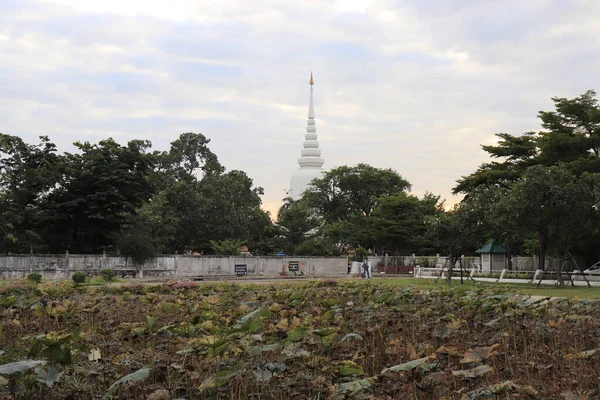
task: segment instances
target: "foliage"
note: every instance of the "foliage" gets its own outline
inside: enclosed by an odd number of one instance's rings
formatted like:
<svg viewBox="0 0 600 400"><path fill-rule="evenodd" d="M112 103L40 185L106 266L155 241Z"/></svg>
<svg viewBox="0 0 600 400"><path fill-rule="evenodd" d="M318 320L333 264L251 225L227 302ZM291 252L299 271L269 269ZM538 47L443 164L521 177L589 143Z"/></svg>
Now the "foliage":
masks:
<svg viewBox="0 0 600 400"><path fill-rule="evenodd" d="M156 286L128 285L83 288L66 296L63 292L49 291L50 286L24 287L12 305L1 305L3 315L0 342L0 374L21 387L21 398L62 399L82 393L88 398L234 398L434 398L554 398L557 393L570 393L575 386L580 393L597 393L597 344L583 339L596 332L597 304L566 299L537 301L502 292L502 288L485 289L474 285L452 288L430 284L426 291L411 287L398 288L376 283L339 282L335 287L311 282L296 285L166 284ZM0 386L0 397L6 397L17 392L17 386ZM39 354L49 361L26 361ZM569 374L569 380L552 379L558 374Z"/></svg>
<svg viewBox="0 0 600 400"><path fill-rule="evenodd" d="M429 246L425 237L426 231L425 218L435 214L439 211L437 205L440 197L427 194L422 200L414 196L400 193L396 195L383 197L367 222L366 228L359 236L358 240L362 245L370 244L378 248L380 253L404 254L421 253Z"/></svg>
<svg viewBox="0 0 600 400"><path fill-rule="evenodd" d="M327 172L322 178L313 180L311 187L305 191L299 205L293 203L284 205L281 211L292 211L298 226L298 231L301 235L312 227L319 226L321 235L330 242L346 249L359 245L375 250L380 254L408 252L429 252L433 250L424 236L426 229L424 222L426 216L434 214L440 210L439 197L427 192L422 199L406 194L411 184L391 169L379 169L366 164L360 164L354 167L342 166Z"/></svg>
<svg viewBox="0 0 600 400"><path fill-rule="evenodd" d="M62 167L62 157L56 154L56 146L45 136L41 136L39 144L35 145L30 145L24 142L21 138L0 133L0 253L8 251L26 252L39 242L28 238L26 232L30 232L35 236L39 214L39 208L60 178Z"/></svg>
<svg viewBox="0 0 600 400"><path fill-rule="evenodd" d="M292 250L289 254L300 256L340 256L340 249L328 238L321 235L317 235L306 239Z"/></svg>
<svg viewBox="0 0 600 400"><path fill-rule="evenodd" d="M441 252L447 256L447 261L445 267L449 268L446 277L447 284L450 284L454 267L464 254L470 251L474 251L482 237L481 208L472 205L474 198L464 200L460 205L456 205L453 209L427 218L426 222L429 236L435 246L439 248Z"/></svg>
<svg viewBox="0 0 600 400"><path fill-rule="evenodd" d="M103 268L99 273L99 274L106 282L110 282L111 281L115 278L116 274L115 274L114 270L113 270L109 268Z"/></svg>
<svg viewBox="0 0 600 400"><path fill-rule="evenodd" d="M23 361L13 362L11 363L0 365L0 375L7 376L11 376L17 374L23 374L36 367L46 364L46 361L40 360L25 360Z"/></svg>
<svg viewBox="0 0 600 400"><path fill-rule="evenodd" d="M586 175L586 179L578 178L564 167L546 167L537 165L529 168L524 172L520 181L513 184L508 194L497 201L495 209L498 216L502 216L502 220L517 227L520 231L525 233L529 232L538 237L539 255L539 269L544 269L544 262L547 249L551 245L561 256L569 253L580 242L586 239L595 229L595 222L598 218L595 206L594 187L600 187L597 177Z"/></svg>
<svg viewBox="0 0 600 400"><path fill-rule="evenodd" d="M143 232L132 232L120 240L119 247L120 253L131 260L132 264L137 268L141 268L143 264L156 257L156 251L149 237Z"/></svg>
<svg viewBox="0 0 600 400"><path fill-rule="evenodd" d="M555 111L540 111L538 115L541 120L544 131L538 132L528 132L518 137L503 132L496 135L499 139L496 145L481 146L492 157L503 161L482 164L478 170L470 175L459 179L454 189L455 193L468 193L476 187L502 186L507 187L519 180L525 171L533 165L554 166L561 165L578 175L584 172L600 172L600 109L595 91L591 90L573 99L554 97Z"/></svg>
<svg viewBox="0 0 600 400"><path fill-rule="evenodd" d="M266 235L270 234L272 226L268 213L260 209L262 188L253 186L253 181L242 171L226 171L208 145L210 140L201 134L185 133L171 143L169 151L150 151L151 142L143 140L133 140L122 146L111 138L96 143L75 142L77 152L59 154L47 137L41 137L39 145L29 145L18 137L0 134L0 252L21 252L37 251L61 253L67 250L73 253L100 253L104 251L116 251L122 241L140 235L158 251L167 252L210 249L209 240L243 240L251 247L263 242Z"/></svg>
<svg viewBox="0 0 600 400"><path fill-rule="evenodd" d="M86 274L80 271L76 271L71 277L74 283L77 284L81 284L86 282L87 276Z"/></svg>
<svg viewBox="0 0 600 400"><path fill-rule="evenodd" d="M119 387L127 383L141 381L149 377L150 371L148 368L143 368L138 370L123 377L110 386L106 393L107 396L111 396L115 394Z"/></svg>
<svg viewBox="0 0 600 400"><path fill-rule="evenodd" d="M126 216L150 198L152 191L148 176L153 169L153 158L147 151L151 145L148 141L132 140L125 146L120 145L112 139L105 139L96 144L75 142L78 153L66 153L64 157L63 172L57 188L51 192L43 205L44 210L41 221L49 234L46 238L52 250L60 251L66 248L73 252L101 252L103 248L113 245L113 235L120 230L126 221Z"/></svg>
<svg viewBox="0 0 600 400"><path fill-rule="evenodd" d="M502 238L513 252L536 248L539 255L539 267L543 269L546 252L552 250L561 256L574 250L595 260L598 256L596 244L600 237L599 221L596 209L598 202L600 163L600 107L594 91L590 90L572 99L553 97L555 111L539 111L539 116L543 130L539 132L527 132L520 136L503 133L497 134L498 142L494 145L481 146L495 161L482 164L474 173L460 178L452 191L456 193L464 193L468 196L478 191L501 192L503 196L497 196L488 204L495 223L493 236ZM569 210L565 201L574 201ZM590 194L597 196L595 200L591 199ZM597 202L593 207L589 204L593 201Z"/></svg>
<svg viewBox="0 0 600 400"><path fill-rule="evenodd" d="M310 187L304 192L303 197L311 208L315 208L327 223L343 221L357 215L369 216L378 204L381 197L397 194L410 189L410 183L403 178L396 172L390 169L379 169L366 164L359 164L354 167L342 166L326 172L323 177L313 180Z"/></svg>
<svg viewBox="0 0 600 400"><path fill-rule="evenodd" d="M317 230L320 226L320 222L314 211L307 205L305 201L295 201L289 197L284 199L284 203L280 208L278 212L276 225L279 237L276 242L279 249L288 254L296 254L298 247L315 235ZM299 252L306 253L311 253L307 250L308 246L304 245Z"/></svg>
<svg viewBox="0 0 600 400"><path fill-rule="evenodd" d="M222 255L239 256L242 252L242 247L245 243L243 241L235 240L225 240L219 241L211 240L210 244L215 254Z"/></svg>
<svg viewBox="0 0 600 400"><path fill-rule="evenodd" d="M357 247L354 251L353 257L353 261L360 262L364 261L367 257L368 256L368 252L365 248L361 247Z"/></svg>
<svg viewBox="0 0 600 400"><path fill-rule="evenodd" d="M27 281L28 280L37 284L37 283L41 283L42 279L43 278L41 274L36 272L32 272L34 273L30 273L27 277Z"/></svg>

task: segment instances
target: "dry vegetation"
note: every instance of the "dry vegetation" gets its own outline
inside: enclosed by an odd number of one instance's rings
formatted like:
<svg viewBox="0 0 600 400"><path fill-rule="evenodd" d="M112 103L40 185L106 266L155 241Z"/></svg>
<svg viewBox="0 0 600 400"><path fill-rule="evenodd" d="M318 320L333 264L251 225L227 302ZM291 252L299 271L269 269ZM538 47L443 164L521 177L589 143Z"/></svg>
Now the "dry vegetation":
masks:
<svg viewBox="0 0 600 400"><path fill-rule="evenodd" d="M590 399L600 397L599 347L600 308L598 302L563 299L550 302L530 300L479 287L427 290L409 287L397 288L370 283L343 283L326 281L292 285L255 286L226 284L198 286L192 283L177 283L154 286L127 285L118 287L77 288L68 283L5 287L0 298L0 398L81 399L109 397L131 399L330 399L334 398L371 399Z"/></svg>

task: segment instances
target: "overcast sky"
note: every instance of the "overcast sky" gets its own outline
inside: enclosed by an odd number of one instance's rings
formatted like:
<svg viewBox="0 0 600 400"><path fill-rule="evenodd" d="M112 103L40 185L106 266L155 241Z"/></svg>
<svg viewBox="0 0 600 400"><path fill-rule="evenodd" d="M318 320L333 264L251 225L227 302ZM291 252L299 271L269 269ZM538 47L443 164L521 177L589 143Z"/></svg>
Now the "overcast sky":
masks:
<svg viewBox="0 0 600 400"><path fill-rule="evenodd" d="M410 181L417 196L429 190L454 203L459 199L450 194L457 178L475 170L487 158L479 145L492 143L495 132L519 133L539 129L538 110L552 110L551 96L575 97L588 89L597 89L600 76L600 0L243 0L0 0L0 132L19 136L35 144L39 135L49 135L62 152L72 150L71 143L79 139L94 142L111 136L122 144L131 139L149 139L155 149L164 149L183 132L201 132L212 140L210 146L228 170L241 169L265 189L264 208L275 211L286 193L304 138L308 105L310 71L314 71L316 124L326 169L363 162L379 167L393 168Z"/></svg>

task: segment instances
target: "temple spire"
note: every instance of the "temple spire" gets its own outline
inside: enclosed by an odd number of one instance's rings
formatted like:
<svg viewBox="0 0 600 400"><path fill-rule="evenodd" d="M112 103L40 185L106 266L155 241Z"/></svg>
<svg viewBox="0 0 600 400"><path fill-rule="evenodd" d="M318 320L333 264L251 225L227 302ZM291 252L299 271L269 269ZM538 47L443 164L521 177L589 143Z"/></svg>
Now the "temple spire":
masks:
<svg viewBox="0 0 600 400"><path fill-rule="evenodd" d="M307 124L305 138L301 152L301 156L298 160L301 169L320 169L325 161L320 157L321 153L319 147L319 143L317 139L314 108L313 93L313 89L314 81L312 71L311 73L310 86L309 107Z"/></svg>
<svg viewBox="0 0 600 400"><path fill-rule="evenodd" d="M305 138L301 152L301 156L298 160L299 167L292 175L290 189L290 195L296 199L300 198L301 194L310 183L312 179L321 177L324 161L321 155L321 151L319 148L319 143L317 139L313 95L313 90L314 80L312 71L309 82L310 86L309 107L307 124Z"/></svg>
<svg viewBox="0 0 600 400"><path fill-rule="evenodd" d="M309 107L308 118L310 119L308 120L313 119L314 121L315 116L314 112L313 95L313 86L314 84L313 75L311 71L310 83L309 81L310 87Z"/></svg>

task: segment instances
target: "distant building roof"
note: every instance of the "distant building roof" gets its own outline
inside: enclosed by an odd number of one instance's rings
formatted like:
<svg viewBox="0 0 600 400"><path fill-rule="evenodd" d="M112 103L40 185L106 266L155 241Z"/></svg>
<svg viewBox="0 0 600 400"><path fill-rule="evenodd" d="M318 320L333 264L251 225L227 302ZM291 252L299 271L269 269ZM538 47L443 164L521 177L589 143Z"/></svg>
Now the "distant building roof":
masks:
<svg viewBox="0 0 600 400"><path fill-rule="evenodd" d="M480 249L476 250L476 253L491 253L495 254L502 253L509 253L502 245L498 244L497 244L492 240L491 240L482 247Z"/></svg>

